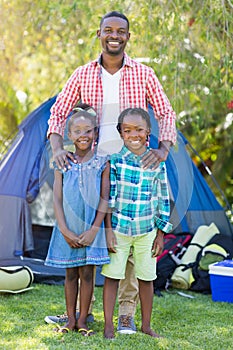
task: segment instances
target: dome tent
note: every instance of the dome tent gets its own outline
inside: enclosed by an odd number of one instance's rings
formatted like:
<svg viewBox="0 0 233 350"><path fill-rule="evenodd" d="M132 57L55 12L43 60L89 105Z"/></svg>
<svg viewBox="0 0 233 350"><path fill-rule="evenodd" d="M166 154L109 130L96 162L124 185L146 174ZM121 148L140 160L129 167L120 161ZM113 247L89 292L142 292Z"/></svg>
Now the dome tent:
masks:
<svg viewBox="0 0 233 350"><path fill-rule="evenodd" d="M0 237L1 241L0 252L0 266L16 264L25 264L25 259L28 265L32 264L32 270L39 276L45 274L49 280L53 279L53 274L64 277L63 269L50 269L43 264L51 233L54 222L52 196L53 172L49 164L51 157L50 144L46 136L51 107L55 101L56 96L45 102L31 113L19 126L19 131L0 164ZM166 162L168 175L171 203L171 219L174 229L174 233L187 232L194 234L200 225L210 225L213 221L221 232L228 235L233 235L232 228L223 208L219 203L204 178L196 167L186 149L187 139L178 131L177 144L170 151L168 158ZM151 148L157 148L158 127L157 122L154 118L152 109L149 107L152 125L152 131L150 139ZM68 144L67 134L64 141Z"/></svg>

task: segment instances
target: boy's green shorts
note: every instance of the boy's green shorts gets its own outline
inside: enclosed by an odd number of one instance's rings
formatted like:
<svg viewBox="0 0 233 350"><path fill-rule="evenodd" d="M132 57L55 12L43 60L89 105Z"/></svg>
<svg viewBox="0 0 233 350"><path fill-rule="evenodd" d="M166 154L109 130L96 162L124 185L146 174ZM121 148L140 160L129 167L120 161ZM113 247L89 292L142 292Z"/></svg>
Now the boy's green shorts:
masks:
<svg viewBox="0 0 233 350"><path fill-rule="evenodd" d="M141 280L146 281L151 281L156 279L156 258L152 258L151 254L152 246L154 240L156 236L157 230L151 232L143 235L135 236L128 236L119 233L115 231L114 233L116 237L117 243L116 250L118 251L115 253L110 253L110 263L103 266L102 270L102 274L107 277L114 279L124 279L127 261L130 253L130 249L132 246L133 257L134 259L135 277Z"/></svg>

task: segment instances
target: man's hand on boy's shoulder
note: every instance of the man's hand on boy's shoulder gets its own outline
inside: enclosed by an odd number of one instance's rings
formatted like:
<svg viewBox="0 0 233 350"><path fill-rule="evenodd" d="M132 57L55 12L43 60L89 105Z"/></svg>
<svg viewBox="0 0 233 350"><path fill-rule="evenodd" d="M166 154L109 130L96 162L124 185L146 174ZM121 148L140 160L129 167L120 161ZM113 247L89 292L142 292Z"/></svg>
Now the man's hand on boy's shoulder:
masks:
<svg viewBox="0 0 233 350"><path fill-rule="evenodd" d="M159 166L160 162L165 161L167 157L164 151L159 149L151 149L147 154L143 156L142 161L143 167L144 169L148 169L150 166L152 170L154 170Z"/></svg>
<svg viewBox="0 0 233 350"><path fill-rule="evenodd" d="M169 141L164 141L159 143L159 148L157 149L152 149L147 153L146 153L142 159L143 167L145 169L151 167L152 170L154 170L159 166L160 162L166 161L166 160L168 156L171 144L171 142Z"/></svg>

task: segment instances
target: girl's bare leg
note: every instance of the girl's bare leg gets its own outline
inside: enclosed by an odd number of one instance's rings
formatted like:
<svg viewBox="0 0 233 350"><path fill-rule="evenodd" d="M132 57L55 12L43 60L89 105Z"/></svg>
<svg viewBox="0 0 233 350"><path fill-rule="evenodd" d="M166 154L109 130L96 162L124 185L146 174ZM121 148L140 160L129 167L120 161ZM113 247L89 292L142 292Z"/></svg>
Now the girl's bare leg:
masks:
<svg viewBox="0 0 233 350"><path fill-rule="evenodd" d="M66 310L67 308L68 321L66 325L64 327L68 328L71 330L75 330L76 326L76 307L78 291L79 270L79 269L80 268L77 267L73 268L68 268L66 269L65 288Z"/></svg>
<svg viewBox="0 0 233 350"><path fill-rule="evenodd" d="M92 265L89 265L85 266L79 267L80 281L80 315L77 323L78 329L82 328L88 330L88 328L86 322L87 317L93 293L93 276L94 266ZM90 333L87 335L91 335Z"/></svg>

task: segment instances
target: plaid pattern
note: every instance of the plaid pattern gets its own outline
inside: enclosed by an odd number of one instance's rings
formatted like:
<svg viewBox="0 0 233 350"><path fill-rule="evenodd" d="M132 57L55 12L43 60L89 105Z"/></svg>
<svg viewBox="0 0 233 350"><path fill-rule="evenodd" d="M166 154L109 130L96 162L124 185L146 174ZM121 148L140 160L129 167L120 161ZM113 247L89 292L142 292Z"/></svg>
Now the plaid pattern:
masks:
<svg viewBox="0 0 233 350"><path fill-rule="evenodd" d="M156 117L159 123L159 141L171 141L174 145L176 141L176 129L175 122L176 116L164 91L153 70L149 67L133 60L124 53L124 64L121 70L121 76L119 90L120 102L120 111L130 107L140 107L146 110L148 109L148 103L152 106ZM95 108L100 122L102 113L103 101L102 73L101 71L100 58L76 69L67 82L64 87L57 97L55 104L51 107L51 114L49 122L48 137L50 133L57 133L64 136L65 125L67 116L75 105L79 100L90 105Z"/></svg>
<svg viewBox="0 0 233 350"><path fill-rule="evenodd" d="M150 232L157 227L166 233L171 231L172 225L168 222L170 214L170 207L167 180L166 167L163 161L156 170L144 169L140 165L142 156L138 156L132 153L124 146L119 154L113 154L110 159L110 192L109 207L113 208L112 213L112 226L113 230L123 234L136 236Z"/></svg>

